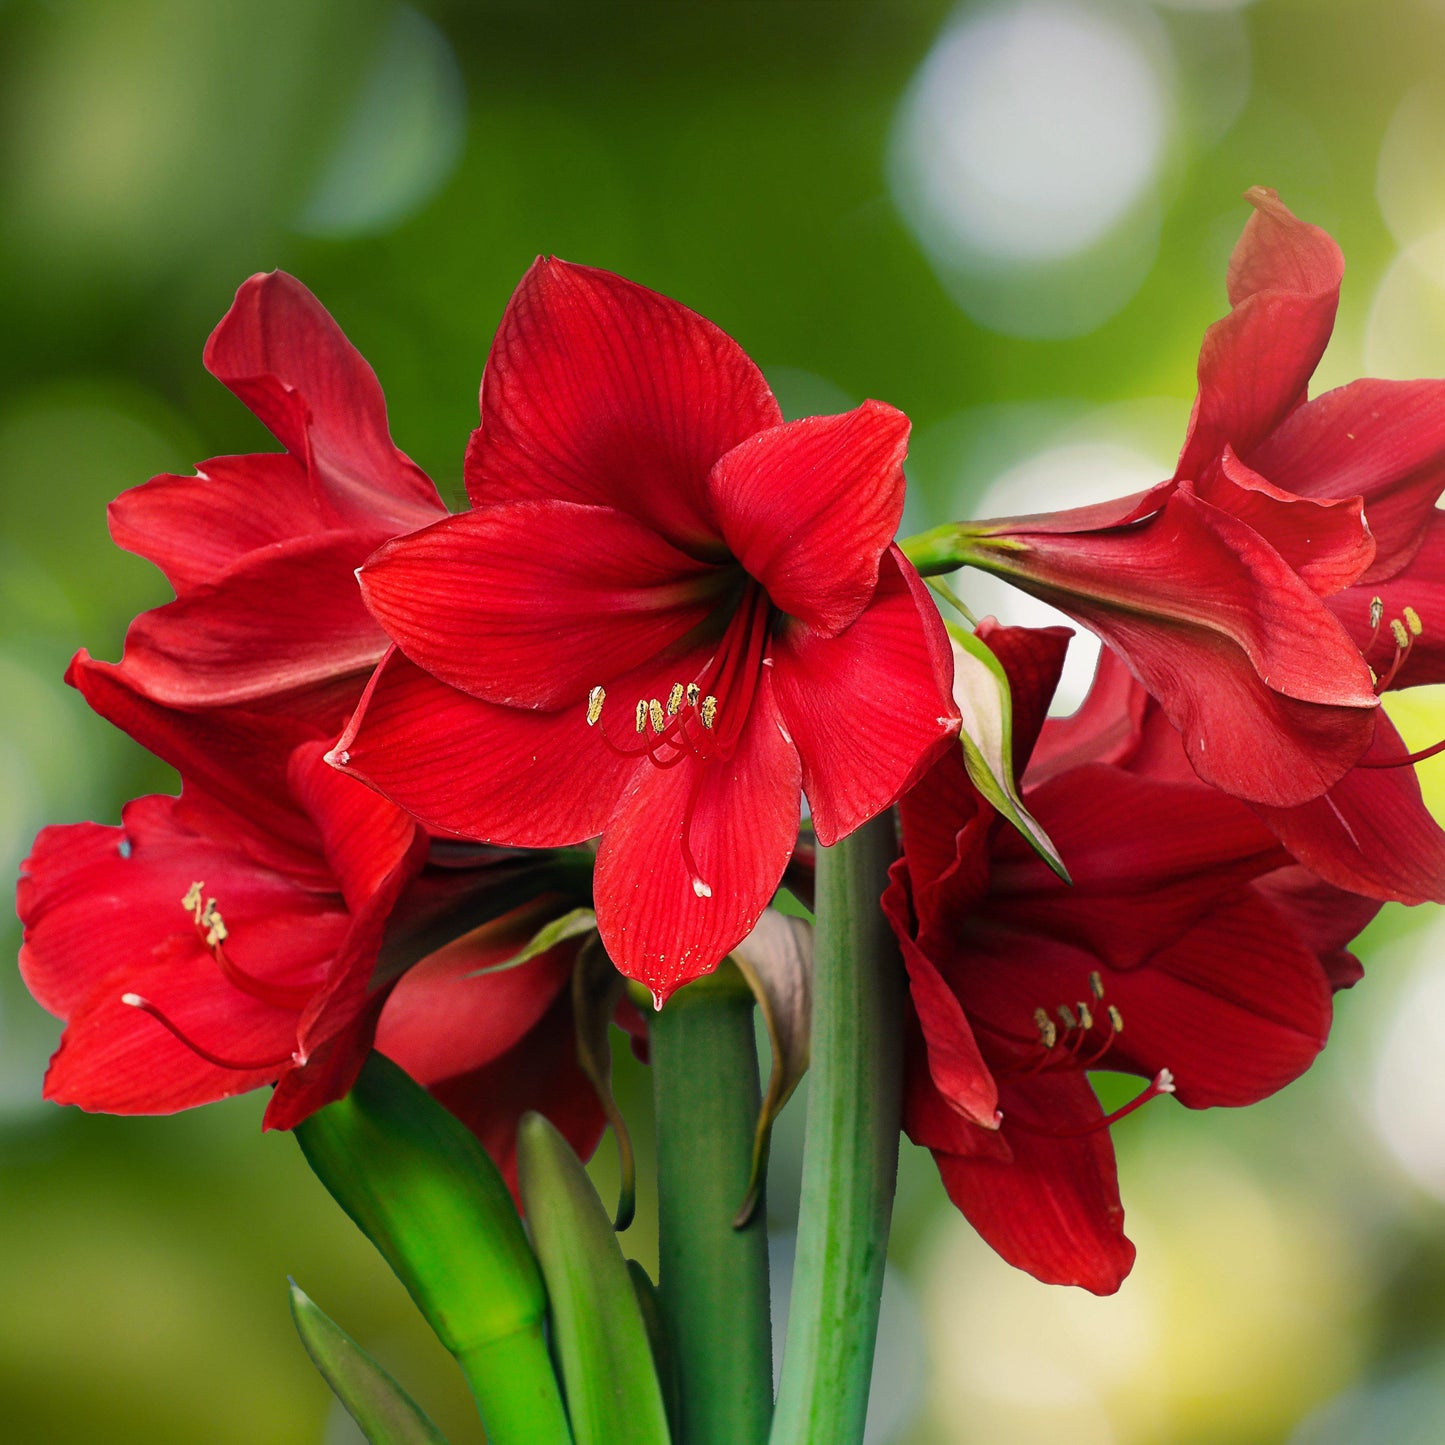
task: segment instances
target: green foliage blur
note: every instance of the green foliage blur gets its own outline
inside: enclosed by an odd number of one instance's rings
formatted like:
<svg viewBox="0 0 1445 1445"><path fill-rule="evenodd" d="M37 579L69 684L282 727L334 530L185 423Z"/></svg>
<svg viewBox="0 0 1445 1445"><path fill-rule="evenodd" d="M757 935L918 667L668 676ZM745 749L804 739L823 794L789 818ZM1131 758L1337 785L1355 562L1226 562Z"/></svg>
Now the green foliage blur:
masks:
<svg viewBox="0 0 1445 1445"><path fill-rule="evenodd" d="M1362 374L1445 374L1445 2L1431 0L1013 0L954 7L940 0L436 0L7 0L0 15L0 855L11 877L44 822L116 819L126 797L175 785L167 771L91 716L60 679L75 647L117 658L127 620L168 596L159 574L109 544L104 505L124 487L271 440L200 366L201 344L247 274L282 266L311 286L380 373L396 439L461 506L461 465L488 343L510 289L539 251L613 269L684 300L731 331L766 370L791 415L886 398L913 417L910 530L1018 496L1014 512L1064 505L1076 484L1114 495L1168 471L1188 414L1199 334L1224 308L1223 265L1257 183L1339 237L1350 265L1327 385ZM1361 950L1370 977L1339 1003L1334 1046L1307 1079L1242 1116L1154 1104L1116 1131L1138 1272L1112 1301L1044 1289L993 1260L946 1204L927 1158L905 1145L873 1445L1072 1440L1073 1445L1324 1445L1445 1440L1445 930L1438 917L1387 910ZM7 969L0 984L0 1438L13 1445L116 1441L351 1445L357 1439L290 1331L286 1274L399 1377L458 1445L481 1438L460 1380L383 1265L309 1174L292 1139L260 1133L259 1096L160 1121L93 1118L39 1101L44 1062L59 1033ZM770 1203L785 1284L803 1095L779 1121ZM642 1143L642 1200L651 1184L646 1073L622 1052L619 1089ZM1412 743L1440 736L1445 706L1429 697L1396 710ZM644 1210L625 1247L655 1266L655 1216ZM606 1194L616 1170L606 1143L594 1168ZM1445 760L1421 771L1445 805Z"/></svg>

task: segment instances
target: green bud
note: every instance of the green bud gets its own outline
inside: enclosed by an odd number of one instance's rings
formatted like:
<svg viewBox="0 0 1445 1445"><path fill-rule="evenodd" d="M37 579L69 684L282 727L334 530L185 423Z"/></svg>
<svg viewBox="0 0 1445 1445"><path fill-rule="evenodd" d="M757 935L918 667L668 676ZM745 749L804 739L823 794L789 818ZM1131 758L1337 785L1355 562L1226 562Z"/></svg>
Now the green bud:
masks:
<svg viewBox="0 0 1445 1445"><path fill-rule="evenodd" d="M517 1135L520 1186L534 1247L546 1279L551 1308L552 1337L560 1368L576 1445L668 1445L670 1437L663 1398L649 1340L633 1282L606 1210L576 1155L553 1125L535 1112L524 1116Z"/></svg>

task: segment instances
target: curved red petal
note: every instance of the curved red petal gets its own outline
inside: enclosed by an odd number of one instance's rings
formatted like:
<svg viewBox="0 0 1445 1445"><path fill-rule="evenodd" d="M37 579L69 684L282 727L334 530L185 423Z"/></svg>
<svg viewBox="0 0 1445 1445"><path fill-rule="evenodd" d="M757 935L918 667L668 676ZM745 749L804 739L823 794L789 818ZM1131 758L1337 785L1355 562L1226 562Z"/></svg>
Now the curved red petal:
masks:
<svg viewBox="0 0 1445 1445"><path fill-rule="evenodd" d="M1291 809L1256 805L1256 811L1294 858L1332 885L1373 898L1408 903L1445 902L1445 833L1430 815L1412 766L1356 767L1322 797ZM1377 714L1374 740L1365 760L1372 763L1398 763L1408 752L1384 711Z"/></svg>
<svg viewBox="0 0 1445 1445"><path fill-rule="evenodd" d="M1317 596L1328 597L1351 585L1365 573L1375 558L1376 546L1361 497L1313 500L1279 488L1247 467L1226 447L1220 469L1196 487L1196 494L1213 506L1243 522L1268 543Z"/></svg>
<svg viewBox="0 0 1445 1445"><path fill-rule="evenodd" d="M601 729L588 727L582 705L554 713L510 708L476 699L441 682L393 649L374 674L352 720L328 760L390 798L435 830L488 842L537 847L575 844L602 833L633 773L652 764L635 757L618 757L605 743Z"/></svg>
<svg viewBox="0 0 1445 1445"><path fill-rule="evenodd" d="M290 454L278 453L215 458L200 465L195 476L161 475L125 492L108 505L110 534L117 545L150 560L164 572L179 597L212 581L251 552L304 534L332 530L335 521L329 509L319 504L304 466Z"/></svg>
<svg viewBox="0 0 1445 1445"><path fill-rule="evenodd" d="M773 684L783 724L802 761L802 776L819 842L828 846L889 806L925 772L957 734L960 715L952 696L952 659L946 632L922 581L895 547L884 555L876 595L852 625L834 637L822 636L795 620L777 628L773 649Z"/></svg>
<svg viewBox="0 0 1445 1445"><path fill-rule="evenodd" d="M389 645L386 635L367 610L353 574L376 540L353 532L329 532L295 537L250 553L209 584L190 589L181 599L139 615L128 630L121 670L135 688L159 703L188 709L260 704L305 693L329 696L341 685L358 694L363 677L375 666Z"/></svg>
<svg viewBox="0 0 1445 1445"><path fill-rule="evenodd" d="M683 305L607 272L543 257L530 268L508 304L486 365L481 388L481 424L466 455L467 490L476 506L542 497L623 509L684 550L716 557L721 543L706 478L715 461L745 438L782 422L780 410L760 372L731 337Z"/></svg>
<svg viewBox="0 0 1445 1445"><path fill-rule="evenodd" d="M391 442L382 390L374 372L310 291L294 278L280 271L252 276L239 289L231 307L208 340L204 354L205 367L245 403L291 453L306 460L320 499L343 521L390 525L392 532L412 531L445 511L429 478Z"/></svg>
<svg viewBox="0 0 1445 1445"><path fill-rule="evenodd" d="M1208 473L1228 444L1245 456L1304 399L1307 386L1332 332L1344 262L1338 246L1322 229L1298 221L1271 191L1256 187L1246 196L1255 207L1230 263L1228 285L1232 312L1207 330L1198 362L1199 388L1187 438L1175 474L1177 479L1199 479Z"/></svg>
<svg viewBox="0 0 1445 1445"><path fill-rule="evenodd" d="M810 417L761 432L736 446L717 462L708 482L725 542L745 570L763 585L774 605L821 634L834 635L854 621L873 597L878 585L880 560L892 542L903 513L904 466L910 422L902 413L882 403L869 401L845 415Z"/></svg>
<svg viewBox="0 0 1445 1445"><path fill-rule="evenodd" d="M1112 1140L1104 1127L1075 1138L1055 1138L1010 1125L1011 1119L1038 1129L1082 1129L1101 1122L1104 1114L1083 1075L1046 1075L1000 1088L1005 1118L1002 1131L1010 1147L1012 1159L935 1154L947 1194L989 1245L1010 1263L1045 1283L1077 1285L1101 1296L1115 1292L1132 1267L1136 1251L1123 1232L1123 1219Z"/></svg>
<svg viewBox="0 0 1445 1445"><path fill-rule="evenodd" d="M1332 499L1362 496L1377 548L1376 559L1363 578L1366 583L1392 576L1413 557L1427 526L1435 521L1435 504L1445 484L1445 382L1363 379L1323 394L1297 409L1245 456L1247 463L1279 487L1309 498Z"/></svg>
<svg viewBox="0 0 1445 1445"><path fill-rule="evenodd" d="M615 509L545 499L482 507L384 545L360 572L362 591L373 615L412 661L450 685L487 701L521 707L554 708L582 700L593 686L610 683L683 637L717 606L721 592L736 579L736 572L690 558L643 524Z"/></svg>
<svg viewBox="0 0 1445 1445"><path fill-rule="evenodd" d="M785 736L766 670L731 758L685 763L664 771L646 764L639 769L606 832L598 853L594 885L599 931L609 955L622 972L644 983L662 1001L685 982L711 971L752 928L778 887L796 841L800 817L801 777L797 751ZM699 872L693 873L684 851L689 848Z"/></svg>

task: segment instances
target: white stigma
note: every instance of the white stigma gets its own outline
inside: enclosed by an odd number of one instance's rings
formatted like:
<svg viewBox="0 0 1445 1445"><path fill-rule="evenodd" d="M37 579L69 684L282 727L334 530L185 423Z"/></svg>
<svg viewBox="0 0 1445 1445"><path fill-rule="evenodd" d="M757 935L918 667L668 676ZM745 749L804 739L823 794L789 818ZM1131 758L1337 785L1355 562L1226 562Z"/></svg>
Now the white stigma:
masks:
<svg viewBox="0 0 1445 1445"><path fill-rule="evenodd" d="M712 890L708 884L700 878L694 876L691 881L694 893L700 899L708 899L712 897Z"/></svg>

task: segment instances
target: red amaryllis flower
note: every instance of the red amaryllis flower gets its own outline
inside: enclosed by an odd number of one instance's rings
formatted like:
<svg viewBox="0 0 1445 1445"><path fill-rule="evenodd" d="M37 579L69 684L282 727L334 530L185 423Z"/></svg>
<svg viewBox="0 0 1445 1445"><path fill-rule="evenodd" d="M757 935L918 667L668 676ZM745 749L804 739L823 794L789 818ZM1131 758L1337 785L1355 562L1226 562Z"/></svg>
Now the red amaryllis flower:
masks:
<svg viewBox="0 0 1445 1445"><path fill-rule="evenodd" d="M332 757L438 830L498 843L549 846L602 835L594 887L599 926L611 958L662 997L715 965L752 927L774 892L796 841L802 788L820 841L828 845L894 801L956 731L946 636L917 575L890 543L901 515L907 419L875 401L845 415L785 423L761 374L731 338L683 306L608 273L540 259L512 296L487 363L466 479L474 510L384 546L360 574L367 604L396 642Z"/></svg>
<svg viewBox="0 0 1445 1445"><path fill-rule="evenodd" d="M1248 194L1256 209L1229 265L1230 314L1207 332L1199 360L1199 393L1174 479L1136 497L1068 512L964 526L968 559L1057 605L1096 631L1158 700L1200 776L1239 796L1273 808L1289 808L1323 796L1367 752L1375 733L1375 693L1390 685L1444 676L1445 598L1434 572L1443 547L1434 505L1445 481L1445 383L1360 381L1306 403L1307 385L1332 328L1344 262L1328 234L1298 221L1269 190Z"/></svg>
<svg viewBox="0 0 1445 1445"><path fill-rule="evenodd" d="M446 511L428 478L391 443L382 393L374 373L311 293L293 277L276 272L249 278L206 344L204 365L254 412L286 449L284 453L223 457L204 462L195 477L160 476L119 496L109 510L115 542L159 565L176 590L177 600L138 617L128 631L123 662L118 667L77 654L72 678L84 690L120 685L157 703L190 712L228 707L301 720L335 736L388 642L360 599L353 573L381 542L434 521Z"/></svg>
<svg viewBox="0 0 1445 1445"><path fill-rule="evenodd" d="M1025 779L1025 803L1059 848L1075 882L1064 885L975 792L958 757L948 754L900 804L904 850L883 903L905 954L915 1015L905 1108L909 1136L933 1151L950 1197L1000 1255L1043 1280L1112 1292L1132 1265L1108 1126L1143 1101L1168 1091L1192 1107L1247 1104L1277 1089L1308 1067L1329 1033L1331 985L1354 981L1344 944L1378 905L1321 890L1296 870L1269 830L1239 801L1194 779L1161 779L1099 761L1115 743L1114 712L1095 711L1106 726L1087 737L1079 729L1045 749L1042 780ZM1009 673L1016 701L1015 756L1027 758L1061 665L1068 633L985 627L980 631ZM1133 1104L1106 1116L1085 1076L1094 1068L1138 1074L1151 1082Z"/></svg>
<svg viewBox="0 0 1445 1445"><path fill-rule="evenodd" d="M585 1158L597 1144L604 1118L596 1089L579 1067L570 983L580 941L568 940L515 967L495 971L568 903L546 891L556 880L511 858L423 872L429 840L400 809L324 764L320 742L294 751L288 767L296 835L311 833L310 852L246 823L192 787L180 798L152 796L128 804L120 828L87 823L43 829L21 874L17 907L25 929L20 969L36 1000L67 1023L44 1085L47 1099L99 1112L163 1114L275 1083L264 1126L287 1129L349 1089L373 1040L476 1132L509 1178L513 1177L516 1123L529 1108L547 1113ZM427 939L459 931L461 937L432 954ZM534 902L512 907L534 874ZM465 931L475 916L497 920Z"/></svg>
<svg viewBox="0 0 1445 1445"><path fill-rule="evenodd" d="M369 987L389 914L425 860L427 837L400 809L334 773L322 760L323 743L298 747L289 760L289 805L297 816L292 839L278 839L190 788L183 799L150 796L128 804L120 828L86 823L44 829L22 871L17 900L25 935L21 971L37 1001L68 1024L46 1079L46 1098L108 1113L164 1113L278 1082L266 1116L267 1127L287 1127L348 1089L367 1050L379 1002ZM310 832L309 854L292 841Z"/></svg>

